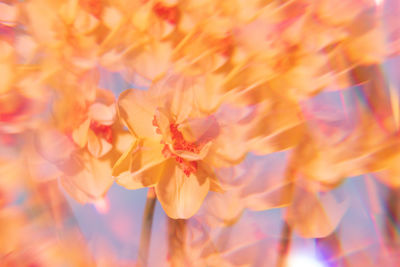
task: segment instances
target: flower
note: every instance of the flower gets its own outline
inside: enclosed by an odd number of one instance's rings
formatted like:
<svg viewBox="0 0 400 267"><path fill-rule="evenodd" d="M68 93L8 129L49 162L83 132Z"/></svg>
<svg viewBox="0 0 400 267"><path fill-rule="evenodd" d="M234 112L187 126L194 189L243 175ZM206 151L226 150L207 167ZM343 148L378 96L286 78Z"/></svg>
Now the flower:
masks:
<svg viewBox="0 0 400 267"><path fill-rule="evenodd" d="M113 95L108 91L99 89L97 92L98 97L96 101L88 106L87 111L86 118L72 132L72 139L81 147L85 147L86 145L91 154L96 157L101 157L110 151L112 147L113 136L112 125L114 124L116 117L116 113L115 106L113 102Z"/></svg>
<svg viewBox="0 0 400 267"><path fill-rule="evenodd" d="M206 198L204 204L196 215L196 217L201 217L210 227L229 226L234 224L240 219L246 209L254 211L260 211L289 206L292 201L294 184L291 176L287 177L286 171L287 165L287 152L280 152L278 153L272 153L266 156L256 156L249 154L241 164L231 167L218 169L217 174L221 183L226 191L224 192L210 192Z"/></svg>
<svg viewBox="0 0 400 267"><path fill-rule="evenodd" d="M112 167L118 158L122 155L121 151L132 141L131 136L117 126L112 127L112 132L113 138L110 151L100 157L93 156L87 148L80 148L66 135L47 125L42 125L41 129L36 131L25 147L24 155L33 179L41 181L59 179L60 183L69 194L72 197L80 203L95 202L103 197L113 183L112 172Z"/></svg>
<svg viewBox="0 0 400 267"><path fill-rule="evenodd" d="M192 216L200 207L209 190L217 191L221 190L213 169L226 164L234 164L242 161L247 150L239 148L242 143L238 143L238 152L228 149L227 140L220 135L224 127L228 129L232 125L224 125L217 115L201 113L197 108L191 84L188 79L180 77L173 77L154 86L147 91L132 89L124 91L120 96L118 102L119 117L134 136L136 140L118 161L115 165L113 173L116 177L116 182L129 189L135 189L145 187L154 187L158 198L167 214L172 218L187 218Z"/></svg>

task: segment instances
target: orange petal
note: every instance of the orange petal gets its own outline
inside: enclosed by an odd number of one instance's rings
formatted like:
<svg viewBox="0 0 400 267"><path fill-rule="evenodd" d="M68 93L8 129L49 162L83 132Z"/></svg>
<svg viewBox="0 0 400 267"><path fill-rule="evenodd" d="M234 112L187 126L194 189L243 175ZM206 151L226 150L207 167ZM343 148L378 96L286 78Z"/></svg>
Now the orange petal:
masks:
<svg viewBox="0 0 400 267"><path fill-rule="evenodd" d="M327 236L333 232L338 225L346 211L348 205L347 201L338 202L331 193L327 193L320 195L299 188L292 205L287 210L286 219L290 226L301 236L307 238L318 238Z"/></svg>
<svg viewBox="0 0 400 267"><path fill-rule="evenodd" d="M112 144L108 143L104 138L101 138L96 135L95 135L93 131L89 130L88 133L88 149L92 155L98 158L103 156L109 152L112 148Z"/></svg>
<svg viewBox="0 0 400 267"><path fill-rule="evenodd" d="M252 210L257 211L267 210L268 209L284 207L290 205L292 198L291 191L292 193L292 184L288 183L278 188L274 188L263 193L258 194L254 194L250 196L245 199L246 207Z"/></svg>
<svg viewBox="0 0 400 267"><path fill-rule="evenodd" d="M102 17L103 22L109 29L113 29L118 27L123 19L123 15L117 8L110 6L112 7L105 7Z"/></svg>
<svg viewBox="0 0 400 267"><path fill-rule="evenodd" d="M134 66L136 70L139 74L147 79L152 80L156 80L163 76L169 67L171 63L170 59L172 51L171 44L168 42L160 42L147 45L141 50L142 52L132 60L134 61Z"/></svg>
<svg viewBox="0 0 400 267"><path fill-rule="evenodd" d="M237 192L229 191L224 193L215 193L213 192L209 194L205 201L204 207L206 210L206 214L213 220L209 223L216 224L214 223L225 225L233 225L240 217L245 208L244 201L235 193Z"/></svg>
<svg viewBox="0 0 400 267"><path fill-rule="evenodd" d="M241 196L246 207L252 210L258 211L287 206L292 203L294 186L293 181L287 173L287 165L281 155L283 154L271 154L267 157L263 158L263 160L251 159L255 162L251 167L252 174L248 173L248 178L244 177L247 183L241 192Z"/></svg>
<svg viewBox="0 0 400 267"><path fill-rule="evenodd" d="M78 128L73 130L72 135L72 137L75 143L82 148L85 147L88 139L88 133L90 124L90 120L88 119L80 125L79 126Z"/></svg>
<svg viewBox="0 0 400 267"><path fill-rule="evenodd" d="M16 23L18 15L18 9L17 5L8 5L4 3L0 3L0 19L1 23L10 26L14 26Z"/></svg>
<svg viewBox="0 0 400 267"><path fill-rule="evenodd" d="M13 208L9 207L10 208L2 208L0 211L0 226L1 224L0 233L0 252L2 255L6 255L15 251L19 249L19 245L23 238L24 233L25 219L22 213L17 208Z"/></svg>
<svg viewBox="0 0 400 267"><path fill-rule="evenodd" d="M383 61L388 52L387 47L385 44L384 31L380 28L376 27L361 36L358 36L352 39L347 43L345 48L347 53L351 60L357 63L368 65L369 64L378 64Z"/></svg>
<svg viewBox="0 0 400 267"><path fill-rule="evenodd" d="M35 141L40 155L47 160L53 163L56 163L60 161L65 160L70 157L73 152L76 148L72 141L64 135L54 130L47 128L42 128L39 132L35 137Z"/></svg>
<svg viewBox="0 0 400 267"><path fill-rule="evenodd" d="M170 121L171 118L167 115L169 115L167 111L163 108L158 108L155 113L155 117L158 129L160 130L160 133L163 137L163 141L166 143L173 143L170 129L171 122Z"/></svg>
<svg viewBox="0 0 400 267"><path fill-rule="evenodd" d="M121 154L123 154L126 150L130 148L133 143L137 141L134 136L133 136L127 131L122 129L121 125L117 125L113 130L113 139L113 143L115 150Z"/></svg>
<svg viewBox="0 0 400 267"><path fill-rule="evenodd" d="M161 152L163 146L156 141L149 140L140 140L136 147L131 148L132 152L125 154L125 158L121 157L114 169L115 173L119 175L116 179L117 183L129 189L135 189L144 187L153 186L158 182L162 173L166 159Z"/></svg>
<svg viewBox="0 0 400 267"><path fill-rule="evenodd" d="M166 167L166 161L158 164L141 171L133 174L128 171L121 173L116 179L116 183L128 189L133 190L142 188L155 186L159 181L161 176L163 175Z"/></svg>
<svg viewBox="0 0 400 267"><path fill-rule="evenodd" d="M380 163L386 165L387 168L377 172L375 176L382 182L388 186L394 188L399 188L400 186L400 158L399 156L395 156L390 160L386 160L388 162L384 162L386 161L384 160L380 160ZM373 158L373 163L375 163L376 158Z"/></svg>
<svg viewBox="0 0 400 267"><path fill-rule="evenodd" d="M113 168L112 172L113 176L118 176L124 172L130 172L130 167L132 163L132 154L137 147L137 145L138 145L136 141L133 141L129 147L120 157L116 162L113 167Z"/></svg>
<svg viewBox="0 0 400 267"><path fill-rule="evenodd" d="M61 183L64 187L67 192L78 201L82 203L89 202L96 200L104 196L104 195L112 184L113 180L111 170L111 165L108 159L99 159L95 158L86 152L78 156L79 157L79 161L83 164L83 168L76 174L71 176L65 175L61 177Z"/></svg>
<svg viewBox="0 0 400 267"><path fill-rule="evenodd" d="M210 183L208 177L198 177L192 173L188 178L184 173L176 164L172 162L167 165L159 182L156 186L156 194L164 210L168 216L175 219L180 218L188 218L194 215L200 207L210 188Z"/></svg>
<svg viewBox="0 0 400 267"><path fill-rule="evenodd" d="M0 82L0 93L3 93L1 94L8 92L12 87L13 80L14 74L13 75L14 70L13 69L12 64L8 64L8 62L0 62L0 75L3 77Z"/></svg>
<svg viewBox="0 0 400 267"><path fill-rule="evenodd" d="M190 119L183 123L179 125L178 129L182 134L185 140L192 142L196 142L196 141L201 143L209 141L217 137L219 133L219 125L217 121L214 116L207 116L209 117L202 118Z"/></svg>
<svg viewBox="0 0 400 267"><path fill-rule="evenodd" d="M176 123L180 123L187 119L192 111L193 107L194 95L192 88L193 84L193 80L182 76L175 75L171 75L156 84L152 89L156 92L162 92L166 93L164 101L166 110L170 111L170 112L175 118Z"/></svg>
<svg viewBox="0 0 400 267"><path fill-rule="evenodd" d="M130 131L138 137L152 137L156 138L155 128L152 123L153 119L156 109L156 104L151 97L146 91L133 89L122 92L118 100L119 115L124 124L128 127Z"/></svg>
<svg viewBox="0 0 400 267"><path fill-rule="evenodd" d="M264 137L259 137L252 140L251 145L251 151L256 154L261 155L265 155L269 153L274 152L281 151L293 147L299 143L304 133L304 124L300 123L296 125L291 125L284 129L277 130L274 134Z"/></svg>
<svg viewBox="0 0 400 267"><path fill-rule="evenodd" d="M116 112L115 107L113 104L109 106L107 106L101 103L95 103L90 106L89 111L89 117L103 125L111 125L114 123Z"/></svg>

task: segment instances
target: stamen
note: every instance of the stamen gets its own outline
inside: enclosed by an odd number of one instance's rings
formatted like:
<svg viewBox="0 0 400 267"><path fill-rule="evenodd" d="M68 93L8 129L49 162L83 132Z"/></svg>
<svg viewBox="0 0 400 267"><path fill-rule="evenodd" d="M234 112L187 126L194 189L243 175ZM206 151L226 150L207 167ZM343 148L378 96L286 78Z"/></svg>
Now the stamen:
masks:
<svg viewBox="0 0 400 267"><path fill-rule="evenodd" d="M189 177L191 173L195 173L197 171L197 167L198 165L196 161L188 161L181 157L175 154L170 150L168 145L165 144L163 149L162 152L163 156L166 158L174 158L187 177Z"/></svg>
<svg viewBox="0 0 400 267"><path fill-rule="evenodd" d="M174 150L187 151L194 153L200 153L200 147L198 144L186 141L181 133L178 129L178 125L171 122L170 127L169 126L172 139L172 146ZM161 141L161 144L164 144L162 151L163 156L166 158L174 158L175 160L183 171L186 176L189 177L191 173L196 173L198 164L197 161L190 161L183 158L179 156L171 150L169 146L163 141ZM152 124L156 129L156 133L161 134L157 120L155 116L153 118Z"/></svg>
<svg viewBox="0 0 400 267"><path fill-rule="evenodd" d="M172 7L166 6L161 2L158 2L153 6L153 10L157 16L171 24L176 24L178 20L179 16L179 11L177 7L178 6L170 6Z"/></svg>
<svg viewBox="0 0 400 267"><path fill-rule="evenodd" d="M156 126L156 132L157 134L161 134L161 131L160 131L158 123L155 116L154 115L152 122L152 124L155 128Z"/></svg>
<svg viewBox="0 0 400 267"><path fill-rule="evenodd" d="M170 124L170 130L172 135L173 143L173 148L176 150L180 150L187 151L195 153L199 153L201 151L200 150L199 146L195 143L187 142L184 138L182 134L178 129L178 125L176 124Z"/></svg>
<svg viewBox="0 0 400 267"><path fill-rule="evenodd" d="M80 0L80 3L83 9L97 18L100 18L103 8L103 5L101 0Z"/></svg>
<svg viewBox="0 0 400 267"><path fill-rule="evenodd" d="M91 121L90 125L90 129L98 136L99 136L105 139L108 143L112 143L113 138L111 126L101 124L96 121Z"/></svg>
<svg viewBox="0 0 400 267"><path fill-rule="evenodd" d="M233 45L233 40L231 35L227 35L225 38L221 39L220 43L221 47L221 54L225 57L230 57L232 55L234 46Z"/></svg>

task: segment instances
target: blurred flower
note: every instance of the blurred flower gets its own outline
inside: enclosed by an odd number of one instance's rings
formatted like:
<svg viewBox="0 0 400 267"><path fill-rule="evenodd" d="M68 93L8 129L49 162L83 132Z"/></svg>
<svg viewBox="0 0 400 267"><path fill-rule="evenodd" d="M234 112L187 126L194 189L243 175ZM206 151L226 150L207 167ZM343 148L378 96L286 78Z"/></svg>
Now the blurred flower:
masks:
<svg viewBox="0 0 400 267"><path fill-rule="evenodd" d="M55 179L59 179L64 188L73 198L82 203L91 202L95 202L103 197L113 182L112 172L112 166L121 154L121 149L124 149L132 140L128 134L117 128L112 128L113 136L112 149L103 156L99 157L93 156L90 152L85 149L80 149L69 139L64 135L54 130L45 128L34 136L32 145L26 152L27 159L33 175L37 179L42 180ZM62 155L58 151L63 151Z"/></svg>
<svg viewBox="0 0 400 267"><path fill-rule="evenodd" d="M0 249L0 257L7 254L12 252L18 249L22 242L22 238L24 234L23 229L24 224L26 223L26 219L24 214L21 209L15 208L0 208L0 222L1 228L0 232L1 236Z"/></svg>
<svg viewBox="0 0 400 267"><path fill-rule="evenodd" d="M287 157L284 153L273 153L267 156L259 157L250 154L241 164L232 167L219 169L216 175L226 192L210 192L206 198L204 204L197 215L203 219L210 227L229 226L234 224L238 221L245 210L260 211L288 206L292 203L294 184L292 178L287 176Z"/></svg>
<svg viewBox="0 0 400 267"><path fill-rule="evenodd" d="M113 95L109 91L98 89L96 101L90 105L88 105L86 118L77 128L76 126L72 132L72 137L74 141L78 146L83 147L87 146L88 149L91 154L96 157L101 157L111 150L113 141L113 135L112 126L115 120L116 112Z"/></svg>
<svg viewBox="0 0 400 267"><path fill-rule="evenodd" d="M116 182L130 189L140 188L146 186L155 186L157 196L169 216L173 218L186 218L192 216L199 208L209 190L220 190L212 166L219 166L225 162L239 162L243 159L246 152L240 149L236 151L223 149L227 147L226 140L218 137L224 124L220 121L218 116L203 114L193 106L193 92L188 81L180 77L173 77L147 91L133 90L128 90L122 93L118 101L120 117L133 135L138 139L124 154L114 167L114 174L118 176ZM227 128L233 132L235 128Z"/></svg>
<svg viewBox="0 0 400 267"><path fill-rule="evenodd" d="M328 192L322 193L308 191L297 184L295 191L292 204L286 209L285 218L288 223L294 230L299 235L306 238L321 238L329 235L336 229L342 218L347 210L348 204L347 200L337 201L332 193Z"/></svg>

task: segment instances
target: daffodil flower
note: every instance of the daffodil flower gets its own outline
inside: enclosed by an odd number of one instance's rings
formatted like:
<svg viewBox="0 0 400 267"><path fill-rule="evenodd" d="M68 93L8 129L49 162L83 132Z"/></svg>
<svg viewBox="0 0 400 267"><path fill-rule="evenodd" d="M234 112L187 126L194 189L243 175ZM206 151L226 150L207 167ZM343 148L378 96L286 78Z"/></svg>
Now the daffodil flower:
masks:
<svg viewBox="0 0 400 267"><path fill-rule="evenodd" d="M226 162L233 164L240 162L247 151L240 149L233 151L228 148L227 140L220 136L225 126L214 114L202 114L193 106L195 102L191 83L187 83L183 80L178 78L164 86L151 88L147 91L133 89L124 91L120 96L118 102L119 117L129 130L136 140L115 165L113 173L116 177L116 182L129 189L135 189L145 187L154 187L158 198L167 214L173 218L187 218L192 216L200 207L209 190L221 190L213 169Z"/></svg>

